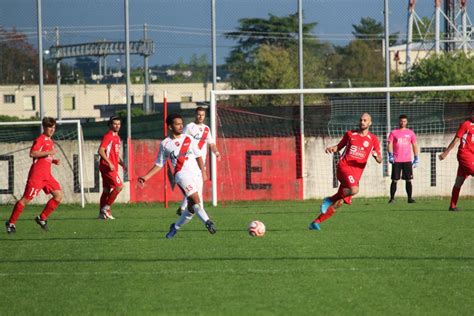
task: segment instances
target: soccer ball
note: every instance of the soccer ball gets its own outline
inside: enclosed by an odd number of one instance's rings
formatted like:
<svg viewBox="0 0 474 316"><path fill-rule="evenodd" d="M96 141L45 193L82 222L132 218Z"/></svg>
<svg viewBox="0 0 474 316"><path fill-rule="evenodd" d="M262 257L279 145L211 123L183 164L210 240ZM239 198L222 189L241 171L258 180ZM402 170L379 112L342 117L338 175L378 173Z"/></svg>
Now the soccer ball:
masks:
<svg viewBox="0 0 474 316"><path fill-rule="evenodd" d="M248 226L248 231L251 236L256 237L260 237L264 236L265 232L266 232L266 228L264 224L260 221L256 220L251 222L250 223Z"/></svg>

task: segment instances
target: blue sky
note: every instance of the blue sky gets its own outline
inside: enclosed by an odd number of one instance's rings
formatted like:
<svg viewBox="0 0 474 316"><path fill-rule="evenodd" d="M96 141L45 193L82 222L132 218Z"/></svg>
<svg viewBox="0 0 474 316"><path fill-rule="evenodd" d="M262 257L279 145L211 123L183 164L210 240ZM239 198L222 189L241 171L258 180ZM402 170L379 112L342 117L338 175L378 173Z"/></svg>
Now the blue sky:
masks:
<svg viewBox="0 0 474 316"><path fill-rule="evenodd" d="M192 54L201 55L205 54L210 58L211 53L210 46L210 0L129 0L130 9L131 39L136 40L142 38L142 26L145 22L150 25L149 37L155 40L157 52L151 58L151 65L176 63L181 57L186 62ZM54 35L51 31L57 25L61 31L61 44L71 44L105 39L112 40L123 40L123 0L43 0L43 26L46 31L44 38L46 48L54 43ZM305 22L318 22L315 33L322 40L342 45L351 40L352 24L358 24L361 18L369 16L383 22L383 0L303 0ZM222 63L234 43L224 39L221 33L234 30L241 18L259 17L264 18L271 14L284 16L297 11L297 0L216 0L218 40L217 63ZM0 24L8 29L15 27L29 35L32 42L36 43L36 0L0 0ZM390 32L406 33L407 0L390 0ZM431 17L433 13L434 0L417 0L417 15ZM141 59L134 57L131 64L141 64ZM468 9L472 17L474 4Z"/></svg>

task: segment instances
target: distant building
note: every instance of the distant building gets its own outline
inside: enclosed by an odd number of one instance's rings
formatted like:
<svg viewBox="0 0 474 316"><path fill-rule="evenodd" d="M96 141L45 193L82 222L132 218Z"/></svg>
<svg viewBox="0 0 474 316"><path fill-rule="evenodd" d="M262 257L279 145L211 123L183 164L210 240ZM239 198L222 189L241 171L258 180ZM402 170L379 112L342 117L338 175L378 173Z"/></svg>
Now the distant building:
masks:
<svg viewBox="0 0 474 316"><path fill-rule="evenodd" d="M106 118L117 110L122 110L126 102L126 90L124 84L81 84L69 85L65 84L61 86L62 119L102 120ZM22 118L39 117L39 89L37 85L2 85L0 89L0 115L14 116ZM167 94L167 101L174 105L179 104L180 108L191 108L200 103L210 101L211 84L195 83L179 83L174 84L149 84L149 93L150 103L162 103L165 90ZM57 98L56 85L44 85L45 116L57 117ZM144 85L131 85L131 100L133 105L143 104L144 98ZM217 88L221 90L230 88L227 83L218 83ZM152 109L157 107L152 105Z"/></svg>
<svg viewBox="0 0 474 316"><path fill-rule="evenodd" d="M390 64L391 70L397 73L401 73L406 71L407 53L407 44L401 44L399 45L392 46L389 48L390 56ZM430 41L428 42L415 42L410 45L410 57L411 65L417 64L422 60L435 54L435 43ZM468 52L472 55L472 50Z"/></svg>

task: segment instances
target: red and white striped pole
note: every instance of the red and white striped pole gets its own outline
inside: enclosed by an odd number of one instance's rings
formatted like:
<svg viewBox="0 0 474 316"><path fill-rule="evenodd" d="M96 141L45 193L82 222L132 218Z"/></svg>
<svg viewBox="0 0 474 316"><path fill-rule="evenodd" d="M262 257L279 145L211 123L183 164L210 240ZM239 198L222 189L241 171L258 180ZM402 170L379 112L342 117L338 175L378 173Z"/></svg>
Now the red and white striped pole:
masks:
<svg viewBox="0 0 474 316"><path fill-rule="evenodd" d="M168 189L167 190L168 184L168 164L166 161L164 164L164 207L168 209L168 193L167 195ZM164 91L163 96L163 119L164 135L163 137L165 138L167 134L167 125L166 121L167 113L167 91Z"/></svg>

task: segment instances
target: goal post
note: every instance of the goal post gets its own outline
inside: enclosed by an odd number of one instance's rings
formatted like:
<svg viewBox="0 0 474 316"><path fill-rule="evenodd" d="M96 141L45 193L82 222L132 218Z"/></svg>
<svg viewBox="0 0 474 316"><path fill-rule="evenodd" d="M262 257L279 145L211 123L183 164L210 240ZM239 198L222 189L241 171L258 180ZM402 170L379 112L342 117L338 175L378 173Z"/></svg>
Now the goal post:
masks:
<svg viewBox="0 0 474 316"><path fill-rule="evenodd" d="M33 141L41 132L41 121L20 121L18 122L0 122L0 168L6 171L7 176L0 183L0 203L11 203L21 198L31 164L31 159L28 154ZM57 128L53 140L58 149L57 157L60 159L60 165L52 167L53 174L58 180L64 193L63 201L67 203L78 203L84 208L86 202L84 185L85 179L84 156L84 142L81 124L79 120L56 120ZM34 200L38 203L45 203L45 197L41 195Z"/></svg>
<svg viewBox="0 0 474 316"><path fill-rule="evenodd" d="M273 89L251 90L212 90L210 100L210 120L211 130L215 135L219 146L226 145L223 141L222 137L227 137L221 129L226 129L226 119L220 116L218 112L218 103L232 103L232 98L240 97L255 98L258 96L279 96L279 99L283 99L283 96L297 96L292 102L297 105L298 95L303 95L307 97L321 98L329 96L354 96L360 98L376 95L383 96L384 94L391 93L391 99L405 95L406 100L401 102L402 105L416 102L420 103L418 95L424 96L429 95L430 97L423 98L434 100L432 96L434 92L441 94L450 92L463 91L469 92L471 97L474 90L474 85L458 85L456 86L428 86L406 87L378 87L356 88L333 88L311 89ZM301 137L301 146L305 146L305 139L308 129L308 124L304 116L299 117L293 113L293 116L284 118L288 114L270 113L273 115L264 114L263 111L251 113L245 107L241 107L248 112L248 116L240 119L241 127L240 133L244 133L247 138L256 137L254 138L268 137L264 131L257 131L252 135L247 131L243 130L247 128L245 124L250 124L250 129L259 127L259 124L269 126L272 124L277 125L284 124L284 120L288 121L288 129L292 128L295 134L295 125L300 124L301 119L305 124L305 131L301 131L301 135L292 135ZM228 184L222 185L218 182L218 174L228 173L235 174L232 170L225 172L218 170L217 160L214 154L211 154L212 205L217 206L219 192L222 192L222 188L228 188ZM390 127L394 128L394 120L397 120L398 114L394 117L392 116L391 122L387 122L389 115L386 114L387 102L385 101L384 105L385 109L384 116L379 114L379 126L377 135L381 141L381 145L385 148L387 134ZM230 115L243 115L244 110L240 110L230 105L228 109L222 110L221 114ZM437 140L437 151L442 146L447 146L449 142L445 143L445 137L441 140ZM422 109L430 109L430 104L426 103L422 106L413 106L416 112ZM432 160L435 154L431 153L431 158L427 158L430 154L426 151L427 163ZM305 157L297 157L296 163L302 165L302 162ZM357 123L358 118L353 111L353 121ZM277 135L278 131L273 131L271 135L281 137L284 135ZM231 169L230 162L221 167ZM251 167L250 173L253 169L252 162L246 164ZM432 122L423 122L427 126L431 126ZM279 106L274 106L275 111L280 111ZM238 124L236 117L230 120ZM384 178L387 178L387 170L384 170ZM365 108L363 107L353 107L353 110ZM450 138L455 134L451 131L449 131ZM266 104L260 104L260 108L264 108ZM405 110L404 105L397 110ZM397 108L396 108L391 110L392 115ZM305 102L305 109L308 108L307 102ZM307 198L303 193L302 198ZM346 107L351 108L350 103ZM307 158L309 153L304 154ZM255 119L255 124L251 123ZM270 123L264 123L266 120ZM455 158L455 154L451 154ZM307 175L303 174L303 178ZM303 183L307 183L306 179ZM470 101L474 100L472 97Z"/></svg>

